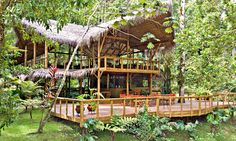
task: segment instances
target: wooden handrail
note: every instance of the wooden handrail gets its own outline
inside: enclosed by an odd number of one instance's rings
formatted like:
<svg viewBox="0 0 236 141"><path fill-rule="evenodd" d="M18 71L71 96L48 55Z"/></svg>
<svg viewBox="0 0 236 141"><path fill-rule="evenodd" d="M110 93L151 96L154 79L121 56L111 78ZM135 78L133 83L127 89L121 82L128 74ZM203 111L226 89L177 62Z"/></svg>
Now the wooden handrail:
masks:
<svg viewBox="0 0 236 141"><path fill-rule="evenodd" d="M84 121L88 118L84 111L84 106L91 102L97 102L96 114L93 118L103 119L103 113L98 113L103 110L99 108L99 104L104 103L109 104L107 114L104 118L109 119L114 115L114 108L117 104L122 105L122 110L119 116L128 116L131 114L129 110L133 105L133 110L132 114L137 114L141 106L145 105L148 107L152 105L148 110L148 112L152 112L158 116L173 117L180 116L178 117L189 116L200 116L212 112L216 108L226 108L236 104L235 103L236 93L228 93L226 94L222 93L218 93L214 95L202 96L153 96L131 97L119 98L97 99L88 99L80 100L76 99L59 97L57 100L58 105L54 105L54 109L52 111L53 114L59 117L68 119L74 121L79 122L81 127ZM79 116L75 116L75 106L76 102L80 104L80 111ZM179 108L176 113L176 108L172 108L172 102L177 101L175 100L180 100ZM166 106L161 107L163 102L167 104L168 108L167 110L162 109ZM190 105L187 104L187 108L185 109L186 105L184 105L184 101L190 100ZM195 99L198 106L193 106L193 102ZM72 107L70 108L69 104L72 104ZM155 102L155 105L151 103ZM69 112L70 109L73 112ZM127 105L130 106L128 109ZM64 110L61 109L66 109Z"/></svg>

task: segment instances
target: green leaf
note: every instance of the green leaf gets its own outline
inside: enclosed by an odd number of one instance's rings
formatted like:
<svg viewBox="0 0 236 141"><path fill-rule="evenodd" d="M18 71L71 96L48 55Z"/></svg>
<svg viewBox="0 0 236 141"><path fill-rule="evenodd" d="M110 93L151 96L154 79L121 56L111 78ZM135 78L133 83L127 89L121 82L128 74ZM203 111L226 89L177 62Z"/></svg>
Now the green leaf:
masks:
<svg viewBox="0 0 236 141"><path fill-rule="evenodd" d="M124 19L123 18L120 22L120 24L125 25L127 25L127 21Z"/></svg>
<svg viewBox="0 0 236 141"><path fill-rule="evenodd" d="M151 42L149 42L147 46L148 49L151 49L156 46Z"/></svg>
<svg viewBox="0 0 236 141"><path fill-rule="evenodd" d="M146 0L140 0L138 1L142 4L146 3Z"/></svg>
<svg viewBox="0 0 236 141"><path fill-rule="evenodd" d="M112 25L113 28L118 28L120 24L119 21L115 21Z"/></svg>
<svg viewBox="0 0 236 141"><path fill-rule="evenodd" d="M174 30L170 27L169 27L165 29L165 32L168 33L172 33L173 31Z"/></svg>

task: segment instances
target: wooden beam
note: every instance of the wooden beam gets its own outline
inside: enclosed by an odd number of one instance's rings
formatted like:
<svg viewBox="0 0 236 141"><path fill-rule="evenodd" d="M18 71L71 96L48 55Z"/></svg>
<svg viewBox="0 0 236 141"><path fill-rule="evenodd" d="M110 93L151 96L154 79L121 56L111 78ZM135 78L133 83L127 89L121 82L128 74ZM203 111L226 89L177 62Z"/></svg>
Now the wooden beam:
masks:
<svg viewBox="0 0 236 141"><path fill-rule="evenodd" d="M99 45L100 47L100 49L98 49L100 53L100 55L103 48L105 41L105 40L107 36L107 35L106 33L103 37L101 44Z"/></svg>
<svg viewBox="0 0 236 141"><path fill-rule="evenodd" d="M36 44L37 43L33 42L33 66L37 65L36 64Z"/></svg>
<svg viewBox="0 0 236 141"><path fill-rule="evenodd" d="M45 42L45 62L44 67L47 68L48 68L48 47L46 41Z"/></svg>

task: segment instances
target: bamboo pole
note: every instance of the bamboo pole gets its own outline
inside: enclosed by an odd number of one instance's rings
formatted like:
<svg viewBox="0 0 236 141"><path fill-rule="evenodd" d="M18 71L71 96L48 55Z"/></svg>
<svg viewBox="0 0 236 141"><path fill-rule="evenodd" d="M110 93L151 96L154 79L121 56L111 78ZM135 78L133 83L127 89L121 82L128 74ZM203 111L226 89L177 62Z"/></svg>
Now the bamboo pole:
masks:
<svg viewBox="0 0 236 141"><path fill-rule="evenodd" d="M201 97L199 97L199 117L201 114Z"/></svg>
<svg viewBox="0 0 236 141"><path fill-rule="evenodd" d="M190 110L191 114L190 114L192 117L193 113L193 107L192 98L190 98Z"/></svg>
<svg viewBox="0 0 236 141"><path fill-rule="evenodd" d="M126 105L125 107L126 103L125 99L123 99L123 117L125 117L126 111L126 107L125 109Z"/></svg>
<svg viewBox="0 0 236 141"><path fill-rule="evenodd" d="M47 68L48 68L48 48L46 40L45 43L45 58L44 62L45 60L44 67Z"/></svg>
<svg viewBox="0 0 236 141"><path fill-rule="evenodd" d="M110 76L108 72L107 77L107 91L109 88L109 83L110 77L108 76Z"/></svg>
<svg viewBox="0 0 236 141"><path fill-rule="evenodd" d="M59 110L60 113L60 117L62 113L62 105L61 98L59 102L60 106L60 112Z"/></svg>
<svg viewBox="0 0 236 141"><path fill-rule="evenodd" d="M68 100L66 100L66 117L68 114Z"/></svg>
<svg viewBox="0 0 236 141"><path fill-rule="evenodd" d="M74 99L72 102L72 116L74 121L75 114L74 111L75 113L74 103Z"/></svg>

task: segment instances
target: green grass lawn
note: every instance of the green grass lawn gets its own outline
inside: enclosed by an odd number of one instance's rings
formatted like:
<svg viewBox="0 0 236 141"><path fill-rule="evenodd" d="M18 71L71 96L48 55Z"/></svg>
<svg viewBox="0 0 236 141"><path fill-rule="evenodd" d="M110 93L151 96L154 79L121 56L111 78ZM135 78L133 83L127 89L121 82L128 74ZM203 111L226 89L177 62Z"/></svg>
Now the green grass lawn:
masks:
<svg viewBox="0 0 236 141"><path fill-rule="evenodd" d="M78 125L60 121L54 119L50 119L46 126L44 133L40 134L33 134L37 130L41 114L40 110L34 110L33 113L33 119L31 120L28 113L21 114L16 122L11 125L5 129L0 137L0 141L71 141L78 140ZM214 136L210 134L210 127L208 123L202 122L200 124L197 128L194 134L197 135L197 140L202 141L236 141L236 121L233 122L229 121L222 124L218 134ZM171 140L180 141L188 141L188 133L181 131L170 134ZM134 136L123 133L119 133L115 135L117 141L139 141ZM106 131L107 132L101 132L97 134L99 141L106 141L110 140L110 133Z"/></svg>

